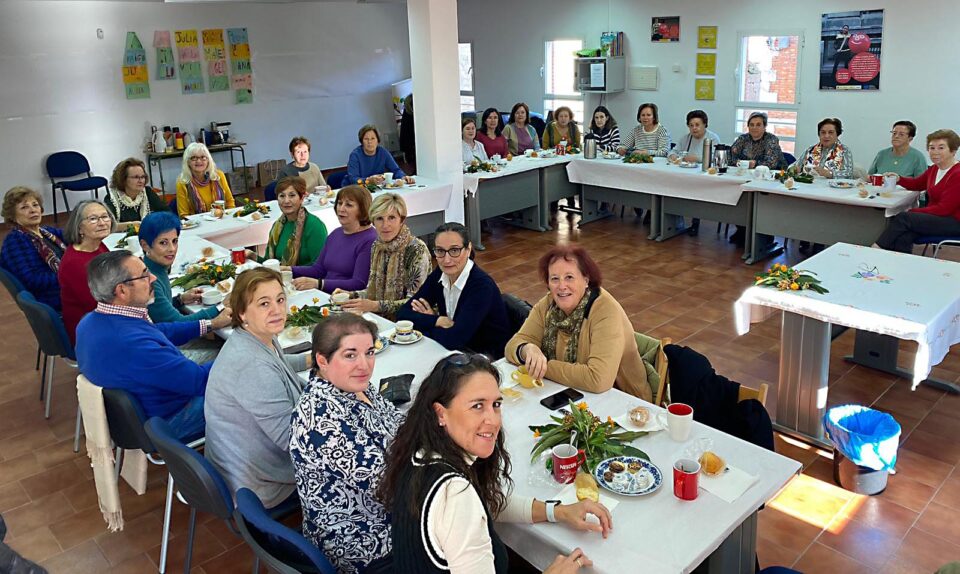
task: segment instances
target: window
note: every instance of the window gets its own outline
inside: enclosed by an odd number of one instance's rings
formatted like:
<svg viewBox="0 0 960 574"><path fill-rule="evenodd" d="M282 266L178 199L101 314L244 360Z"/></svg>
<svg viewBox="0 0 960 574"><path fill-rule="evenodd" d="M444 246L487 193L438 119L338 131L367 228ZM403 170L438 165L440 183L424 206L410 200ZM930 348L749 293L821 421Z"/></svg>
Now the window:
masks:
<svg viewBox="0 0 960 574"><path fill-rule="evenodd" d="M582 94L575 89L575 81L574 76L576 52L583 49L583 40L556 40L545 42L545 56L543 72L544 82L544 114L561 106L570 107L578 124L584 125Z"/></svg>
<svg viewBox="0 0 960 574"><path fill-rule="evenodd" d="M767 113L769 118L767 130L777 136L784 152L795 154L796 132L799 108L799 86L800 54L804 40L799 33L779 35L750 35L744 34L740 36L740 54L738 70L738 89L735 125L738 133L746 132L746 120L751 112L760 111Z"/></svg>
<svg viewBox="0 0 960 574"><path fill-rule="evenodd" d="M470 111L475 110L474 83L472 60L472 43L458 43L459 55L459 80L461 112Z"/></svg>

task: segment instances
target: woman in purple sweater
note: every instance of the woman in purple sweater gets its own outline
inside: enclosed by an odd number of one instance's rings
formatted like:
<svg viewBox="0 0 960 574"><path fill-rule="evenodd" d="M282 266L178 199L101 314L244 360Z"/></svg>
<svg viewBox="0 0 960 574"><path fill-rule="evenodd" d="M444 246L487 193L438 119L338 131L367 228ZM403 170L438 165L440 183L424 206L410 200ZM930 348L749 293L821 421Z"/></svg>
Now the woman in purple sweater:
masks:
<svg viewBox="0 0 960 574"><path fill-rule="evenodd" d="M372 202L371 194L365 187L358 185L350 185L339 189L334 206L341 227L331 232L316 261L310 266L281 267L282 270L292 269L294 278L293 284L298 290L317 289L330 293L339 288L346 291L362 290L366 285L369 276L371 260L371 247L377 236L369 217L369 209Z"/></svg>

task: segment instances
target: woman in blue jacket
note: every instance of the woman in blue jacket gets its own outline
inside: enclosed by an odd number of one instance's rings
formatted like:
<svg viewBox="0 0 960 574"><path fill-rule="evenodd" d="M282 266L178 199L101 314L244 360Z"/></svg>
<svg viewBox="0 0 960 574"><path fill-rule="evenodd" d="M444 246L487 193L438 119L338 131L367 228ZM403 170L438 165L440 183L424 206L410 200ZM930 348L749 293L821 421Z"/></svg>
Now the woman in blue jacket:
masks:
<svg viewBox="0 0 960 574"><path fill-rule="evenodd" d="M346 184L362 183L361 180L371 177L379 184L383 182L383 173L392 173L395 179L403 179L405 183L413 183L414 179L402 171L391 154L379 144L381 140L379 130L373 125L368 124L359 129L358 138L361 145L354 149L349 156L346 180Z"/></svg>

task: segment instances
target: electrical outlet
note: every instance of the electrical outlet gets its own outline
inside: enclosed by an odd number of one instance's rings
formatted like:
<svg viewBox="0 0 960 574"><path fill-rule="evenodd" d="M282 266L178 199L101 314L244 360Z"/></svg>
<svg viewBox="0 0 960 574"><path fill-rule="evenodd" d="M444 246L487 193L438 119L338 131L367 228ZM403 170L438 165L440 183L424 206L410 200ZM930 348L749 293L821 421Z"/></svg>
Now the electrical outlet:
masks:
<svg viewBox="0 0 960 574"><path fill-rule="evenodd" d="M100 40L103 40L104 38L104 32L102 28L98 28L96 31L97 38Z"/></svg>

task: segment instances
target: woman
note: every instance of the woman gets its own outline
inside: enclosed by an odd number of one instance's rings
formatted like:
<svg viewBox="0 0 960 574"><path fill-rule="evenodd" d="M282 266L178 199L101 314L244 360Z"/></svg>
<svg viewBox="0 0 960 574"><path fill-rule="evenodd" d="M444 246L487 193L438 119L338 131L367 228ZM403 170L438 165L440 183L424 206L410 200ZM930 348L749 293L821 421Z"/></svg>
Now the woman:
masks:
<svg viewBox="0 0 960 574"><path fill-rule="evenodd" d="M303 206L303 200L311 188L303 177L296 176L281 178L276 186L278 206L283 214L271 227L264 257L260 257L254 252L248 250L248 256L262 261L268 259L278 259L283 266L307 265L316 260L324 246L328 235L326 227L322 220L307 211Z"/></svg>
<svg viewBox="0 0 960 574"><path fill-rule="evenodd" d="M853 176L854 162L852 153L848 147L841 143L838 139L842 132L842 122L837 118L827 118L817 123L819 138L819 142L805 150L793 165L798 171L802 170L815 173L823 178L849 178Z"/></svg>
<svg viewBox="0 0 960 574"><path fill-rule="evenodd" d="M123 223L140 223L150 212L169 211L168 205L152 189L147 186L147 176L144 163L140 160L132 157L119 162L113 171L110 183L111 189L104 199L104 203L116 221Z"/></svg>
<svg viewBox="0 0 960 574"><path fill-rule="evenodd" d="M927 163L923 153L911 146L917 130L916 126L913 122L906 120L901 120L894 123L891 132L891 147L879 151L867 171L868 174L873 174L891 172L904 177L917 177L923 174L927 168Z"/></svg>
<svg viewBox="0 0 960 574"><path fill-rule="evenodd" d="M351 291L360 289L365 286L370 273L371 247L377 236L376 230L370 225L369 210L372 199L368 188L358 185L348 185L338 191L334 205L340 226L329 234L322 249L313 264L301 266L281 266L282 270L292 269L294 278L293 284L297 290L319 289L331 294L335 289Z"/></svg>
<svg viewBox="0 0 960 574"><path fill-rule="evenodd" d="M539 137L535 129L529 123L530 112L527 104L521 102L514 105L511 111L508 124L504 127L502 134L507 142L509 154L521 155L527 150L540 150L541 146Z"/></svg>
<svg viewBox="0 0 960 574"><path fill-rule="evenodd" d="M357 315L345 313L330 317L315 328L312 341L316 370L294 410L289 448L303 512L303 534L324 553L341 573L388 571L391 546L389 515L374 495L386 464L386 451L402 421L402 414L369 385L375 364L374 343L377 338L377 326Z"/></svg>
<svg viewBox="0 0 960 574"><path fill-rule="evenodd" d="M309 161L311 148L309 140L301 135L292 139L289 145L289 150L293 160L279 171L277 179L281 180L288 177L302 177L305 181L306 190L313 191L316 186L327 185L318 165Z"/></svg>
<svg viewBox="0 0 960 574"><path fill-rule="evenodd" d="M720 136L708 129L708 115L702 110L693 110L686 115L686 123L689 133L682 137L676 147L670 155L670 159L679 159L686 162L697 163L702 162L703 139L710 138L716 143L720 142Z"/></svg>
<svg viewBox="0 0 960 574"><path fill-rule="evenodd" d="M620 144L620 133L616 121L605 106L600 105L596 108L593 114L590 126L590 133L597 140L597 149L603 151L616 151Z"/></svg>
<svg viewBox="0 0 960 574"><path fill-rule="evenodd" d="M535 378L546 378L567 386L596 393L604 392L615 386L625 392L649 401L653 398L630 321L623 309L610 293L601 287L601 271L583 247L558 244L539 259L539 274L549 291L534 307L518 333L506 345L505 356L510 363L525 365L528 372Z"/></svg>
<svg viewBox="0 0 960 574"><path fill-rule="evenodd" d="M638 108L637 119L639 123L626 137L616 151L621 155L634 151L646 153L651 156L658 157L666 157L670 148L670 136L668 130L663 126L659 124L658 107L653 103L644 103Z"/></svg>
<svg viewBox="0 0 960 574"><path fill-rule="evenodd" d="M406 175L389 152L380 145L381 140L379 130L373 125L368 124L361 127L358 133L358 139L361 145L354 149L349 156L345 181L352 183L371 178L378 184L383 183L384 179L383 173L391 172L396 179L402 179L407 183L414 183L414 178Z"/></svg>
<svg viewBox="0 0 960 574"><path fill-rule="evenodd" d="M28 187L16 186L6 192L0 214L10 226L10 230L4 239L0 253L0 262L5 269L16 277L38 301L49 305L59 312L61 308L60 287L57 276L60 264L67 247L60 229L42 225L43 203L40 194Z"/></svg>
<svg viewBox="0 0 960 574"><path fill-rule="evenodd" d="M561 522L577 530L599 532L606 537L612 525L610 513L603 505L589 500L565 506L555 501L545 502L512 494L511 463L503 441L499 371L482 355L454 354L440 361L420 387L415 400L390 449L385 475L380 485L379 495L391 512L393 546L398 550L394 556L394 569L405 573L462 572L504 574L509 571L507 550L493 526L493 522ZM554 574L575 572L592 564L578 547L568 556L559 555L545 573ZM587 513L599 519L599 524L586 520Z"/></svg>
<svg viewBox="0 0 960 574"><path fill-rule="evenodd" d="M920 176L915 178L903 177L890 171L884 176L897 176L899 185L910 190L927 192L928 202L926 206L900 213L888 221L888 225L874 246L905 253L912 253L913 243L918 236L960 236L960 168L955 156L960 144L960 136L952 130L942 129L927 135L927 149L933 164Z"/></svg>
<svg viewBox="0 0 960 574"><path fill-rule="evenodd" d="M496 358L503 356L503 347L511 333L501 293L495 281L471 261L472 247L467 229L459 223L445 223L436 229L434 252L438 265L411 299L401 307L397 314L398 318L412 321L416 328L450 350L471 350L488 354Z"/></svg>
<svg viewBox="0 0 960 574"><path fill-rule="evenodd" d="M547 149L551 149L557 146L561 141L565 141L568 146L580 147L581 137L579 129L576 123L573 119L573 112L568 106L560 106L554 112L554 120L547 124L543 135L542 142L543 147Z"/></svg>
<svg viewBox="0 0 960 574"><path fill-rule="evenodd" d="M750 114L747 121L747 132L738 136L731 147L729 165L737 165L737 161L748 160L750 169L760 166L766 166L772 170L786 168L786 163L778 139L775 135L766 131L768 117L766 113L754 111Z"/></svg>
<svg viewBox="0 0 960 574"><path fill-rule="evenodd" d="M400 307L412 297L424 283L431 270L432 264L428 248L424 242L413 235L405 223L407 208L401 196L393 193L387 193L377 197L370 208L370 215L377 233L377 238L372 247L370 273L366 289L350 292L351 299L343 305L349 310L359 312L371 312L392 319Z"/></svg>
<svg viewBox="0 0 960 574"><path fill-rule="evenodd" d="M482 123L477 133L476 138L484 147L489 158L498 155L505 159L509 152L507 140L502 134L504 127L505 127L500 112L495 108L487 108L482 115Z"/></svg>
<svg viewBox="0 0 960 574"><path fill-rule="evenodd" d="M177 179L177 206L180 217L207 212L211 209L213 202L219 200L225 201L225 208L232 208L236 206L225 174L217 168L207 147L203 143L195 142L187 146L183 156L182 170Z"/></svg>
<svg viewBox="0 0 960 574"><path fill-rule="evenodd" d="M71 341L75 346L77 325L84 315L98 307L87 284L87 266L94 257L109 250L103 241L112 231L115 224L113 216L104 204L97 200L87 199L77 204L73 210L64 231L64 241L68 246L63 255L58 272L64 326Z"/></svg>
<svg viewBox="0 0 960 574"><path fill-rule="evenodd" d="M240 273L230 296L233 332L224 345L210 371L205 393L204 412L206 423L206 457L223 476L232 492L246 486L255 492L267 508L274 508L296 495L296 484L289 450L292 413L303 391L304 381L296 374L313 366L310 352L286 356L277 338L285 327L287 308L286 296L279 273L263 266Z"/></svg>
<svg viewBox="0 0 960 574"><path fill-rule="evenodd" d="M476 124L474 118L464 118L461 123L462 145L462 155L463 163L468 165L475 160L483 162L489 161L489 158L484 147L480 142L476 141Z"/></svg>

